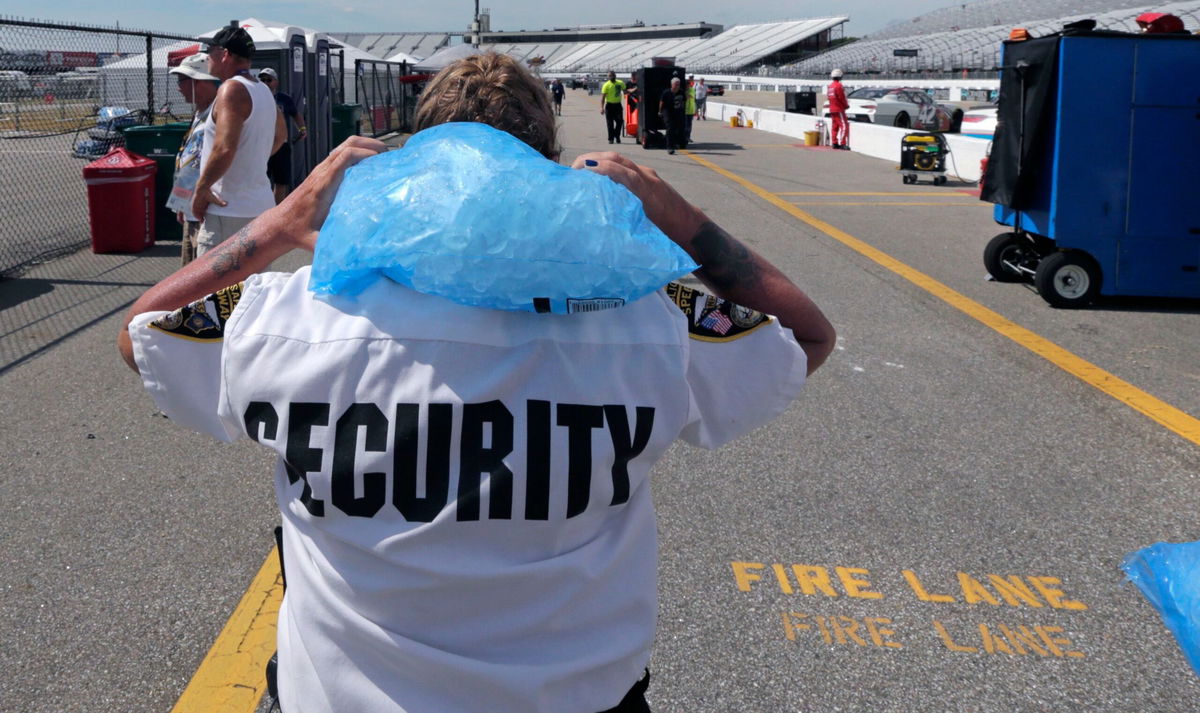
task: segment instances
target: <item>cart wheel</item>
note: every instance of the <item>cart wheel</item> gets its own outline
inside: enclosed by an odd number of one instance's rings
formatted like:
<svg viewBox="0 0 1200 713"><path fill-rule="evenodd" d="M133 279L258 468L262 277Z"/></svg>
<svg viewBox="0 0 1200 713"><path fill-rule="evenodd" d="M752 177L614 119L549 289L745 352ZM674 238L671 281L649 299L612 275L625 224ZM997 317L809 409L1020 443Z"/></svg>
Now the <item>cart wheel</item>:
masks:
<svg viewBox="0 0 1200 713"><path fill-rule="evenodd" d="M945 176L934 176L934 185L944 185L947 180Z"/></svg>
<svg viewBox="0 0 1200 713"><path fill-rule="evenodd" d="M907 185L913 183L914 177L906 174L902 176L902 180L903 184Z"/></svg>
<svg viewBox="0 0 1200 713"><path fill-rule="evenodd" d="M1026 274L1016 270L1013 266L1024 263L1030 255L1024 248L1018 235L1012 232L1005 232L997 235L991 239L985 247L983 254L983 262L989 274L998 282L1022 282L1027 280Z"/></svg>
<svg viewBox="0 0 1200 713"><path fill-rule="evenodd" d="M1059 308L1080 308L1090 303L1098 293L1101 283L1101 275L1099 267L1093 259L1085 253L1077 252L1055 252L1042 259L1037 268L1033 282L1039 293L1051 306Z"/></svg>

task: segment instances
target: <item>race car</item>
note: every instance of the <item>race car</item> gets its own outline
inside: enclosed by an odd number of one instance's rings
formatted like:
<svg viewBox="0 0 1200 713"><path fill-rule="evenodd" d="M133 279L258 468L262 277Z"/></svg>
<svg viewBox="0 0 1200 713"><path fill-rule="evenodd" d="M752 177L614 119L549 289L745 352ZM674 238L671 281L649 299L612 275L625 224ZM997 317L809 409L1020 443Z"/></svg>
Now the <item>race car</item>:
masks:
<svg viewBox="0 0 1200 713"><path fill-rule="evenodd" d="M909 88L858 88L847 95L849 106L847 114L851 120L928 131L951 131L953 127L953 117L945 108L940 106L922 90ZM823 110L824 116L829 117L827 101Z"/></svg>

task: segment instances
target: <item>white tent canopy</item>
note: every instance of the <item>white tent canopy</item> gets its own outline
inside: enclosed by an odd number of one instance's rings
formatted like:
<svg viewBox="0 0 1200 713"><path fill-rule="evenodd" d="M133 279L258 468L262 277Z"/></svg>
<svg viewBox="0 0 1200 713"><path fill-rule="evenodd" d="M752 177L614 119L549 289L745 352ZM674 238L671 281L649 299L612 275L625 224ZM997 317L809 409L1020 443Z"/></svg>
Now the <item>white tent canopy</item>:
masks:
<svg viewBox="0 0 1200 713"><path fill-rule="evenodd" d="M481 50L469 44L464 43L440 50L416 64L413 69L419 72L434 72L439 71L457 60L479 53Z"/></svg>
<svg viewBox="0 0 1200 713"><path fill-rule="evenodd" d="M419 64L423 59L404 52L398 52L386 58L386 61L393 62L407 62L411 67Z"/></svg>
<svg viewBox="0 0 1200 713"><path fill-rule="evenodd" d="M148 101L146 75L147 58L146 53L127 57L99 68L97 75L97 96L102 106L123 106L135 111L147 109ZM170 78L167 65L169 53L197 46L197 42L184 42L169 43L152 51L151 58L155 111L161 111L164 107L181 116L192 113L191 107L177 90L175 81Z"/></svg>

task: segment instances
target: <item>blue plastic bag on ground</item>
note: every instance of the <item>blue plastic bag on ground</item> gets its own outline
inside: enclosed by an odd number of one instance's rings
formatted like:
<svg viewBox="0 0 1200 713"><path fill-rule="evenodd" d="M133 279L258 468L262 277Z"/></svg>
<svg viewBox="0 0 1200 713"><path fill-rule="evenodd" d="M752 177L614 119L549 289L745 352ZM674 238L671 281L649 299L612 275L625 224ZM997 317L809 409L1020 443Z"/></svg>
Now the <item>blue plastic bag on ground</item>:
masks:
<svg viewBox="0 0 1200 713"><path fill-rule="evenodd" d="M629 303L696 269L697 265L647 218L640 202L631 192L605 176L561 166L509 134L480 123L448 123L422 131L410 138L402 150L372 156L349 169L322 228L314 254L309 289L318 295L354 296L383 275L420 292L441 296L463 304L499 309L562 313L591 311Z"/></svg>
<svg viewBox="0 0 1200 713"><path fill-rule="evenodd" d="M1165 543L1161 542L1127 555L1121 566L1127 576L1139 589L1160 614L1166 626L1173 634L1195 671L1200 675L1200 542L1182 543Z"/></svg>

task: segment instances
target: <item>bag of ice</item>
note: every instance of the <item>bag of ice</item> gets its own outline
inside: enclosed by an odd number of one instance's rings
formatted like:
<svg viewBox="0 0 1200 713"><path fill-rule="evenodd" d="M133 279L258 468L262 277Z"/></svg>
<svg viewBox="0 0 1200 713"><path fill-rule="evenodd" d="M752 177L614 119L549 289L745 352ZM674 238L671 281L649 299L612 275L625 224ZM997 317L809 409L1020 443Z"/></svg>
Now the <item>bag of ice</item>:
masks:
<svg viewBox="0 0 1200 713"><path fill-rule="evenodd" d="M1176 543L1160 542L1127 555L1121 566L1130 581L1134 583L1150 603L1159 613L1165 625L1174 635L1177 642L1195 671L1200 675L1200 542Z"/></svg>
<svg viewBox="0 0 1200 713"><path fill-rule="evenodd" d="M402 150L376 155L348 169L315 247L309 289L319 295L354 296L383 276L419 291L474 306L508 310L568 313L618 306L637 299L698 268L695 262L647 218L638 197L606 176L558 165L513 136L482 123L441 124L412 136Z"/></svg>

